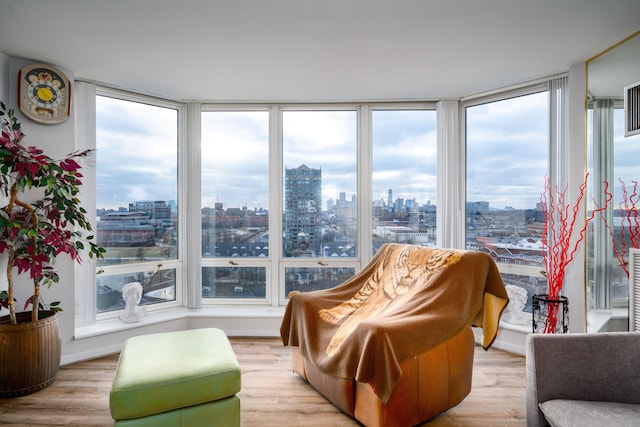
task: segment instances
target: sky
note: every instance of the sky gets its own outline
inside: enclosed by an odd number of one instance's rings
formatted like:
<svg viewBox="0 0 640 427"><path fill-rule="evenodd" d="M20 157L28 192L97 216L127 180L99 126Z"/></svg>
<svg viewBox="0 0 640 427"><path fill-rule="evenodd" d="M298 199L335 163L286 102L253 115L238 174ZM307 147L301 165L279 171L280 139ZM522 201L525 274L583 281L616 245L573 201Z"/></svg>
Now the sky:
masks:
<svg viewBox="0 0 640 427"><path fill-rule="evenodd" d="M539 201L547 166L548 114L548 94L542 93L467 108L467 189L469 201L488 201L492 208L534 208ZM137 200L176 200L177 110L97 97L97 208L115 209ZM217 202L229 207L268 208L269 132L269 111L217 111L202 113L202 206L212 206ZM436 111L373 111L372 130L372 199L387 202L387 189L393 189L393 198L414 199L420 205L437 200L436 165ZM283 111L283 167L296 168L302 164L323 170L323 210L328 199L338 199L340 192L345 192L348 201L356 191L357 114L353 111ZM616 145L616 172L631 176L637 169L638 142Z"/></svg>

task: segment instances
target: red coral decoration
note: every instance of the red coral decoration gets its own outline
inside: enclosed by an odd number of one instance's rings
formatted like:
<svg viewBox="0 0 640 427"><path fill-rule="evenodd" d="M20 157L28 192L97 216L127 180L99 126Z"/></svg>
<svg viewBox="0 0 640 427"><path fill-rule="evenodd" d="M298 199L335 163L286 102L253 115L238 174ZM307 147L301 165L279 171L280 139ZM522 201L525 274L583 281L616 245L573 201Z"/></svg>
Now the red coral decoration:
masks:
<svg viewBox="0 0 640 427"><path fill-rule="evenodd" d="M540 198L544 224L542 236L542 243L545 271L548 283L548 300L558 300L562 289L567 266L572 262L580 244L584 239L587 226L595 217L599 213L606 209L612 197L608 190L608 183L604 181L607 198L603 207L596 206L585 220L575 239L573 238L579 210L586 191L588 174L586 174L584 180L579 189L579 194L575 203L572 207L567 204L567 186L561 192L557 187L552 191L549 177L545 176L545 189ZM559 304L548 304L544 333L553 333L557 326Z"/></svg>
<svg viewBox="0 0 640 427"><path fill-rule="evenodd" d="M640 195L638 192L638 181L630 181L633 185L631 194L628 190L623 180L619 178L621 184L622 194L622 200L619 205L620 212L622 217L619 238L619 242L616 238L613 228L608 222L605 215L601 216L611 237L613 247L614 255L619 264L629 278L629 271L628 262L624 259L629 248L636 248L640 247L640 224L638 214ZM625 234L628 234L629 242L628 246Z"/></svg>

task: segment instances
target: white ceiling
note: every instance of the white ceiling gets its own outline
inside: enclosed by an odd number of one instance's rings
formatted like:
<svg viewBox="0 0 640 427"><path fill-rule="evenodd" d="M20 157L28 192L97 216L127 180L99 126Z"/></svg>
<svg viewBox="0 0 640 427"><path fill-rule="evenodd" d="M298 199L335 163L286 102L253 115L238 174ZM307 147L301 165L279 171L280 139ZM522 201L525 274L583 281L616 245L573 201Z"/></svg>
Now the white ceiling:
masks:
<svg viewBox="0 0 640 427"><path fill-rule="evenodd" d="M9 56L47 63L75 72L75 77L178 100L301 101L452 99L496 89L567 71L572 64L587 60L640 29L640 0L109 0L0 0L0 52Z"/></svg>

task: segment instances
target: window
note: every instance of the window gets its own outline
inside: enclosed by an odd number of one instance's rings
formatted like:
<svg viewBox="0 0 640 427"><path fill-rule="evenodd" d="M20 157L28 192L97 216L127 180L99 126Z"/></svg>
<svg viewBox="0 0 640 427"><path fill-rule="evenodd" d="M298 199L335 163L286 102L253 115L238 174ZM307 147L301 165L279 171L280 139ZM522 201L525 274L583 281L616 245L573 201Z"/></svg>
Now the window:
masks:
<svg viewBox="0 0 640 427"><path fill-rule="evenodd" d="M285 298L291 290L300 291L333 287L346 277L354 274L356 270L353 266L336 266L335 260L358 260L357 136L358 115L356 110L338 111L306 111L284 110L282 114L282 161L283 203L282 248L285 284L280 298ZM320 261L309 263L308 259L324 259Z"/></svg>
<svg viewBox="0 0 640 427"><path fill-rule="evenodd" d="M625 239L624 245L618 240L616 247L620 250L626 248L621 258L628 264L628 250L631 246L631 228L634 232L634 238L637 239L640 230L634 228L634 215L637 219L637 211L639 207L640 187L636 187L640 180L640 176L637 159L640 159L640 134L624 137L624 109L615 109L614 114L613 175L612 183L614 195L613 206L613 234ZM629 292L629 279L618 261L618 256L615 260L611 283L612 288L611 295L615 305L617 301L622 301L626 309Z"/></svg>
<svg viewBox="0 0 640 427"><path fill-rule="evenodd" d="M626 318L629 295L629 278L621 263L628 263L628 250L631 246L632 231L637 236L638 230L634 230L634 213L638 206L638 169L636 160L640 155L640 135L624 137L624 112L622 99L598 98L590 103L588 113L588 145L589 159L592 176L589 188L598 204L604 205L604 194L601 183L605 181L609 183L609 190L614 196L609 208L605 214L606 222L598 218L587 230L587 309L603 310L620 309L619 318ZM601 325L595 321L589 324L589 332L596 331ZM628 330L628 325L622 325L618 330ZM590 201L590 208L594 207L594 203Z"/></svg>
<svg viewBox="0 0 640 427"><path fill-rule="evenodd" d="M122 289L129 282L139 282L144 289L140 305L160 305L180 302L180 276L178 182L178 120L180 111L178 106L152 105L105 92L96 97L96 171L97 243L106 248L106 255L98 264L96 297L98 313L113 317L116 311L123 308Z"/></svg>
<svg viewBox="0 0 640 427"><path fill-rule="evenodd" d="M544 268L541 244L541 234L543 229L542 214L539 204L545 178L549 170L549 91L544 91L468 106L466 110L467 187L466 194L466 248L488 252L499 266L506 286L512 285L526 290L529 303L533 294L543 293L547 283L541 273ZM520 316L513 322L530 325L531 319Z"/></svg>
<svg viewBox="0 0 640 427"><path fill-rule="evenodd" d="M352 258L357 255L357 164L356 160L357 134L357 115L355 111L283 111L284 214L283 235L283 252L285 257L347 257Z"/></svg>
<svg viewBox="0 0 640 427"><path fill-rule="evenodd" d="M201 187L202 259L202 298L235 299L266 298L268 261L270 257L269 242L269 111L204 111L201 116Z"/></svg>
<svg viewBox="0 0 640 427"><path fill-rule="evenodd" d="M436 175L437 151L436 112L432 110L373 110L372 115L372 151L373 155L372 174L372 249L374 254L382 244L392 242L416 244L426 246L436 246L436 204L437 188Z"/></svg>

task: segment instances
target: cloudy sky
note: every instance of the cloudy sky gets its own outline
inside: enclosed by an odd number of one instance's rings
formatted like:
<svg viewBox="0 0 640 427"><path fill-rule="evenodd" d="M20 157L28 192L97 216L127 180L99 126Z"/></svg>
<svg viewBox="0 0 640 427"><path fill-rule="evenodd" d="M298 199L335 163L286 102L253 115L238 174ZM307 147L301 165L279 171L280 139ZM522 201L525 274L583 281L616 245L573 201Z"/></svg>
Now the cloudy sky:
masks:
<svg viewBox="0 0 640 427"><path fill-rule="evenodd" d="M547 171L549 134L548 127L548 94L544 92L467 108L467 185L468 201L489 201L490 207L502 209L508 206L518 209L534 208L539 201Z"/></svg>
<svg viewBox="0 0 640 427"><path fill-rule="evenodd" d="M548 114L548 94L543 93L467 108L467 176L469 201L489 201L491 208L534 208L539 199L547 164ZM97 186L98 208L117 208L139 200L176 200L176 130L177 114L174 110L97 97ZM202 122L202 205L208 207L219 201L226 207L268 208L268 111L221 112L204 112ZM420 204L436 202L436 111L373 111L373 200L387 200L387 189L393 189L393 198L414 199ZM296 168L302 164L322 169L324 209L327 199L338 199L340 192L345 192L348 201L356 191L356 157L357 117L354 111L285 111L283 118L283 167ZM616 173L632 179L637 173L637 161L640 144L637 139L616 145Z"/></svg>

